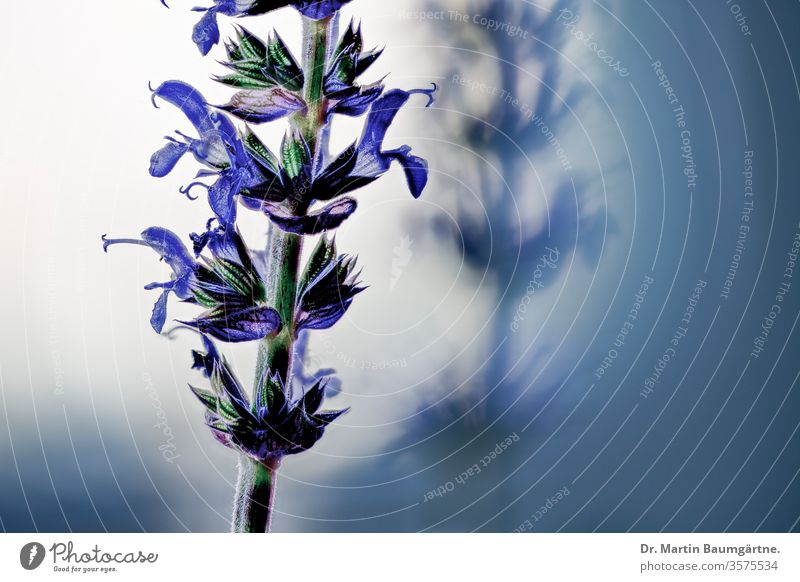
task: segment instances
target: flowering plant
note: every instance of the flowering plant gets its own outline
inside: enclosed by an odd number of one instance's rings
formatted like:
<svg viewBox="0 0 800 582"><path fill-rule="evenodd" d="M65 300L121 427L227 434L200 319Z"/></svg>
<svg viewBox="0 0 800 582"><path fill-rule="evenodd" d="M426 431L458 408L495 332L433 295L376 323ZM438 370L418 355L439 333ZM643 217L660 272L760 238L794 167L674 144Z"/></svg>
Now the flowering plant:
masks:
<svg viewBox="0 0 800 582"><path fill-rule="evenodd" d="M353 24L337 39L338 10L351 0L288 1L258 0L214 0L213 7L193 9L204 13L191 35L203 56L221 41L217 16L253 17L290 5L302 14L304 54L299 63L276 32L264 41L241 26L225 45L227 74L215 79L237 90L227 104L210 105L198 90L181 81L166 81L152 91L153 102L165 101L180 109L195 130L196 137L179 132L151 157L150 174L158 178L168 176L187 153L203 166L182 192L192 199L198 188L205 190L212 215L204 231L189 235L190 249L176 233L162 227L146 228L138 239L103 238L104 249L117 244L142 245L155 251L173 271L168 281L149 283L144 289L160 291L149 323L160 334L166 323L170 295L203 308L195 319L179 322L200 332L204 350L193 352L193 366L207 378L211 389L190 388L204 406L206 422L216 440L239 453L239 472L232 527L237 532L268 532L276 474L282 457L309 450L344 410L320 411L327 386L336 380L325 370L311 378L293 372L303 360L303 344L297 336L305 330L327 330L343 317L357 294L364 290L355 273L355 258L338 253L334 238L325 234L341 225L358 207L351 193L379 179L395 161L403 168L411 194L418 198L427 184L427 162L411 153L408 146L384 150L384 138L398 111L415 94L423 95L430 106L436 89L386 90L382 82L360 85L357 79L377 60L382 50L363 51L361 29ZM253 394L250 398L214 342L260 342ZM367 116L361 137L338 155L329 154L327 140L332 118L336 115ZM236 226L239 207L262 213L270 223L265 251L250 250ZM251 126L274 121L286 117L290 126L276 155L261 141ZM321 235L305 265L300 266L304 237ZM231 118L246 122L238 129Z"/></svg>

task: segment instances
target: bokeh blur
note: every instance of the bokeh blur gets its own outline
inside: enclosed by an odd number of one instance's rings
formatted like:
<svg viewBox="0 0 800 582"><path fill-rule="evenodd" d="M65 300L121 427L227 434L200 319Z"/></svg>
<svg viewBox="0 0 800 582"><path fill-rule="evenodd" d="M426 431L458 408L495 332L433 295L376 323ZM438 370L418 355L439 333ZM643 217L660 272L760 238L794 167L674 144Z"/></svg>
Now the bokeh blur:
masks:
<svg viewBox="0 0 800 582"><path fill-rule="evenodd" d="M434 107L415 102L400 115L386 143L409 144L430 163L431 180L421 200L410 199L399 170L358 194L360 209L336 235L340 250L358 255L369 290L359 296L342 324L309 340L307 369L336 368L342 387L329 404L353 407L313 450L283 462L273 530L297 532L402 531L797 531L800 518L798 352L800 211L798 174L800 90L793 59L800 54L800 4L774 1L472 0L352 1L341 17L360 19L367 45L386 47L370 75L402 88L440 86ZM188 36L197 16L183 0L129 3L89 1L17 3L6 15L0 62L6 80L0 98L5 117L0 149L3 332L0 348L0 527L5 531L227 531L236 472L234 456L213 441L186 383L203 381L188 368L198 337L181 329L161 338L147 324L154 297L142 285L164 278L165 268L146 249L120 248L103 255L100 235L134 236L149 225L166 225L183 234L201 229L209 210L177 193L192 176L186 165L161 181L148 177L147 162L164 135L187 125L178 110L152 108L148 86L174 77L192 83L218 103L229 93L208 78L221 70L213 57L202 59ZM301 19L288 9L242 23L264 37L273 26L298 54ZM255 349L249 345L223 349L246 382L254 369ZM335 122L332 149L352 143L362 119ZM263 216L242 213L247 242L258 247L267 227ZM258 130L267 142L278 144L283 125ZM174 304L172 318L192 309Z"/></svg>

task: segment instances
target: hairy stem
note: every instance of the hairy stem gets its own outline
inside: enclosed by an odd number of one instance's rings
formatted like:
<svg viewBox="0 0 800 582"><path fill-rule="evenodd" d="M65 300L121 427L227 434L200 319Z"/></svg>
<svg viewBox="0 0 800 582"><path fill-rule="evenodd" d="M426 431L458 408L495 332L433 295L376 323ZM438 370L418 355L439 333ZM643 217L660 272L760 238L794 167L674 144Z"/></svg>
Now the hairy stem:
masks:
<svg viewBox="0 0 800 582"><path fill-rule="evenodd" d="M303 28L304 48L303 65L305 76L305 84L303 90L303 97L307 107L305 114L293 117L291 123L302 132L313 154L317 151L318 140L326 121L325 116L326 102L323 92L324 76L329 53L330 40L333 18L318 20L313 20L303 17Z"/></svg>
<svg viewBox="0 0 800 582"><path fill-rule="evenodd" d="M239 533L265 533L269 531L272 505L274 499L276 476L279 461L275 460L269 463L264 464L242 456L239 460L239 476L234 504L234 520L231 531Z"/></svg>
<svg viewBox="0 0 800 582"><path fill-rule="evenodd" d="M303 240L301 236L284 232L274 226L270 228L268 237L267 258L270 271L267 283L267 295L280 315L283 326L279 333L263 340L259 347L259 351L254 389L258 389L263 373L268 370L271 374L277 373L288 386L291 377L291 362L295 335L294 322L294 314L296 306L296 294Z"/></svg>
<svg viewBox="0 0 800 582"><path fill-rule="evenodd" d="M267 297L280 315L283 325L279 333L263 340L259 347L255 383L256 391L266 372L279 375L284 382L286 390L290 388L296 330L295 325L296 297L303 241L302 236L284 232L273 226L269 230L267 245L269 269L267 284ZM302 133L314 157L320 147L325 147L324 131L326 106L323 90L324 76L329 55L334 18L313 20L303 17L303 40L304 44L303 65L305 76L303 95L307 105L307 112L291 117L290 124ZM274 500L275 484L279 461L264 464L242 457L240 461L232 527L233 531L251 533L268 532ZM307 210L307 202L291 198L288 202L293 213L304 214Z"/></svg>

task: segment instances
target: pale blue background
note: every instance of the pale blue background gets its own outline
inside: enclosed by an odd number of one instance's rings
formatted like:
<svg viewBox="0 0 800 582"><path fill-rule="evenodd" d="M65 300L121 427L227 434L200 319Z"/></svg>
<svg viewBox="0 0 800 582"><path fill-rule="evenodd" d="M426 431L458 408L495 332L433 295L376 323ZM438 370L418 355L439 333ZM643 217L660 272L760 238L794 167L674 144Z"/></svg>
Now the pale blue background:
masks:
<svg viewBox="0 0 800 582"><path fill-rule="evenodd" d="M336 329L313 338L314 363L340 369L344 391L329 404L354 407L312 452L285 461L279 485L275 531L797 531L800 511L797 362L800 282L795 281L759 359L747 358L779 285L800 217L798 170L800 97L795 67L800 6L796 2L738 0L751 34L743 34L725 1L586 1L572 3L575 26L628 70L624 77L609 68L560 21L552 2L394 2L391 7L355 0L345 15L361 15L367 44L386 44L386 55L371 74L408 89L435 80L442 88L435 109L404 111L388 141L410 144L432 164L431 184L420 202L409 200L398 172L361 194L362 208L339 235L341 249L358 254L371 287ZM133 249L102 255L100 234L130 235L154 223L188 231L199 229L208 212L175 192L193 171L188 164L165 182L147 177L147 159L165 133L186 125L177 112L150 108L146 83L179 76L221 100L226 92L206 79L216 64L200 58L189 39L194 3L175 0L169 12L154 0L136 7L106 2L13 4L0 56L6 82L0 96L6 123L0 140L4 329L0 359L0 525L6 531L218 531L227 529L235 470L234 457L212 441L185 383L202 381L187 369L195 337L158 338L146 324L153 297L140 286L165 274L152 255ZM730 300L719 299L734 247L743 198L743 151L754 151L755 211ZM674 117L650 64L659 59L687 114L699 185L688 193ZM670 342L698 278L709 282L686 336L649 399L639 395L646 377ZM601 381L593 374L610 348L645 275L655 279L629 339ZM511 325L546 246L560 250L556 268L546 268L515 333ZM293 14L285 10L247 25L264 35L273 23L296 49L299 22ZM541 114L570 161L567 172L522 105ZM520 439L461 485L454 480L513 433ZM253 355L247 346L228 352L248 382ZM343 122L334 129L334 141L343 146L358 132L357 122ZM564 486L571 492L535 521L532 515ZM481 17L520 26L521 33L488 29ZM257 216L244 222L250 242L264 233ZM457 10L468 22L450 15L421 17L418 10ZM516 107L491 92L494 86L517 97ZM440 487L453 490L428 502L425 494ZM179 456L167 463L164 448Z"/></svg>

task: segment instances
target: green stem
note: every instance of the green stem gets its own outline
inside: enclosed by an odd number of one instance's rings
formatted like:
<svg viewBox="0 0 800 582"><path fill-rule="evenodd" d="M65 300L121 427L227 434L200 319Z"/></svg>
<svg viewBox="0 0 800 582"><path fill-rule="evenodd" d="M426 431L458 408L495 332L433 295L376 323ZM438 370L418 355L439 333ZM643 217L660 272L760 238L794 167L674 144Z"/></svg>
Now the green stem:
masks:
<svg viewBox="0 0 800 582"><path fill-rule="evenodd" d="M295 115L290 122L302 132L313 154L316 153L318 139L325 123L325 111L327 106L323 91L324 78L329 52L329 47L333 18L314 20L303 17L303 28L304 48L303 65L305 77L305 84L303 90L303 97L307 107L305 114Z"/></svg>
<svg viewBox="0 0 800 582"><path fill-rule="evenodd" d="M239 458L239 478L234 505L234 517L232 527L232 531L236 533L265 533L269 531L272 505L274 500L276 477L279 461L275 460L266 464L260 463L243 456Z"/></svg>
<svg viewBox="0 0 800 582"><path fill-rule="evenodd" d="M285 232L275 227L271 227L268 236L267 258L270 271L267 284L267 297L271 298L283 324L281 331L274 336L265 338L260 344L257 365L254 390L258 390L263 373L268 370L273 374L277 373L286 384L290 381L292 353L295 335L294 322L294 314L296 307L296 291L302 251L303 240L301 236Z"/></svg>
<svg viewBox="0 0 800 582"><path fill-rule="evenodd" d="M303 243L303 236L287 233L271 225L268 236L267 247L269 270L267 281L267 296L281 317L283 325L279 333L263 340L259 347L255 379L255 390L259 389L261 379L266 372L279 374L287 389L290 385L294 353L296 297ZM289 119L292 127L302 132L314 156L318 147L325 147L324 133L326 102L323 92L324 76L330 49L334 17L317 21L303 18L304 49L303 62L305 77L303 94L308 110ZM237 483L232 528L234 532L256 533L269 531L279 459L265 465L241 456L239 463L239 478ZM303 215L307 210L307 201L291 199L288 202L293 212Z"/></svg>

